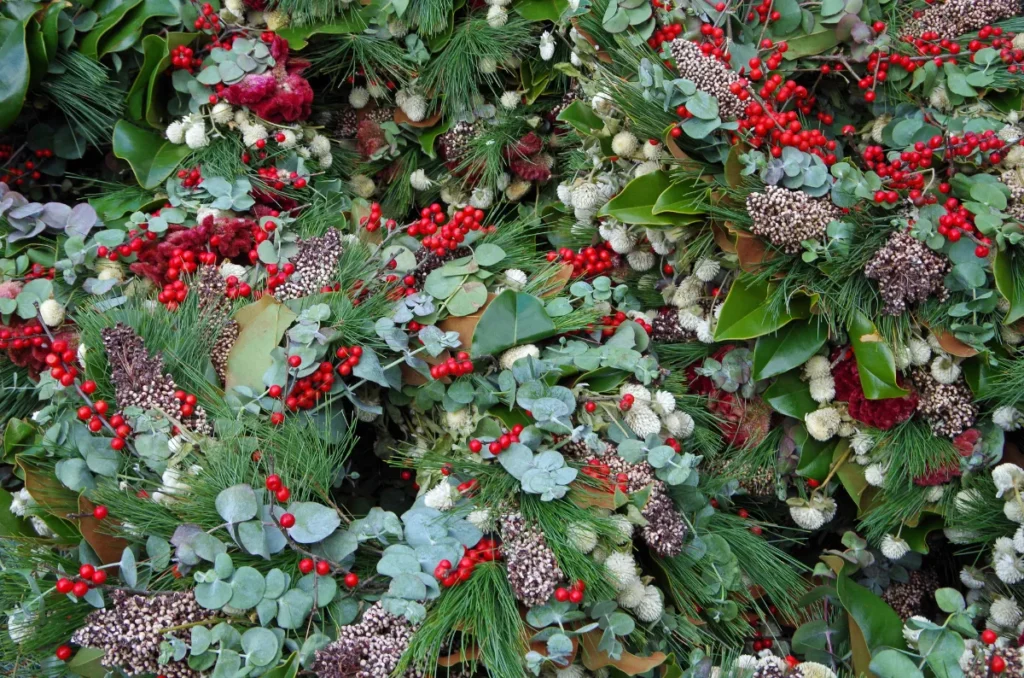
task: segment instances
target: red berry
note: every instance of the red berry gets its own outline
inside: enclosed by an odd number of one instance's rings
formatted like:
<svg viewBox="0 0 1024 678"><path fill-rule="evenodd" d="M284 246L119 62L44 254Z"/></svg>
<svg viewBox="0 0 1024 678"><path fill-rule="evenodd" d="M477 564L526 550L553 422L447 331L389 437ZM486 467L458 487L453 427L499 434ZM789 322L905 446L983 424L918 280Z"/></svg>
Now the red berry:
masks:
<svg viewBox="0 0 1024 678"><path fill-rule="evenodd" d="M994 631L990 629L986 629L981 635L982 642L988 645L992 645L998 640L998 635Z"/></svg>
<svg viewBox="0 0 1024 678"><path fill-rule="evenodd" d="M596 403L592 402L587 402L585 405L585 411L589 413L592 413L596 411L597 407Z"/></svg>
<svg viewBox="0 0 1024 678"><path fill-rule="evenodd" d="M282 487L275 493L278 501L283 503L288 501L290 497L290 490L286 487Z"/></svg>
<svg viewBox="0 0 1024 678"><path fill-rule="evenodd" d="M470 440L468 445L471 452L475 454L479 453L482 449L482 443L476 439Z"/></svg>
<svg viewBox="0 0 1024 678"><path fill-rule="evenodd" d="M74 583L72 590L73 595L79 598L83 598L87 594L89 589L88 584L83 581L79 581Z"/></svg>
<svg viewBox="0 0 1024 678"><path fill-rule="evenodd" d="M56 589L59 593L66 594L71 592L73 588L73 584L70 579L63 577L56 582Z"/></svg>
<svg viewBox="0 0 1024 678"><path fill-rule="evenodd" d="M331 567L329 563L325 561L320 561L316 563L316 571L318 575L325 576L329 574L331 570Z"/></svg>
<svg viewBox="0 0 1024 678"><path fill-rule="evenodd" d="M994 656L990 662L990 667L993 673L1000 674L1004 672L1006 668L1006 661L1002 657L998 656Z"/></svg>
<svg viewBox="0 0 1024 678"><path fill-rule="evenodd" d="M303 574L308 574L313 571L314 567L314 561L310 558L304 558L299 561L298 567L299 571Z"/></svg>
<svg viewBox="0 0 1024 678"><path fill-rule="evenodd" d="M71 658L72 654L72 648L68 645L64 644L59 646L56 650L55 654L57 658L61 661L66 661Z"/></svg>
<svg viewBox="0 0 1024 678"><path fill-rule="evenodd" d="M737 512L738 517L745 519L749 517L749 512L745 509L740 508Z"/></svg>
<svg viewBox="0 0 1024 678"><path fill-rule="evenodd" d="M95 569L93 565L87 563L81 565L79 569L79 576L85 579L91 579L91 578L95 571Z"/></svg>
<svg viewBox="0 0 1024 678"><path fill-rule="evenodd" d="M283 487L282 481L279 475L275 474L271 474L266 478L265 483L266 488L271 491L275 492Z"/></svg>
<svg viewBox="0 0 1024 678"><path fill-rule="evenodd" d="M85 394L90 395L95 392L97 387L95 382L91 380L83 382L81 389Z"/></svg>
<svg viewBox="0 0 1024 678"><path fill-rule="evenodd" d="M105 583L107 578L107 573L102 570L96 570L92 576L91 581L96 585L101 585Z"/></svg>
<svg viewBox="0 0 1024 678"><path fill-rule="evenodd" d="M559 602L565 602L569 600L570 596L569 590L563 587L558 587L554 593L555 599Z"/></svg>
<svg viewBox="0 0 1024 678"><path fill-rule="evenodd" d="M295 524L295 516L289 513L285 513L280 516L279 521L280 525L285 528L292 528Z"/></svg>
<svg viewBox="0 0 1024 678"><path fill-rule="evenodd" d="M277 398L281 396L282 390L281 386L277 385L272 385L268 390L268 395L273 398Z"/></svg>
<svg viewBox="0 0 1024 678"><path fill-rule="evenodd" d="M344 582L345 586L349 588L353 588L357 586L359 582L359 578L357 574L350 572L344 578Z"/></svg>
<svg viewBox="0 0 1024 678"><path fill-rule="evenodd" d="M574 590L569 593L569 601L575 604L581 603L583 599L583 592L576 590Z"/></svg>
<svg viewBox="0 0 1024 678"><path fill-rule="evenodd" d="M293 355L289 357L287 361L290 367L295 368L299 367L302 361L301 356Z"/></svg>
<svg viewBox="0 0 1024 678"><path fill-rule="evenodd" d="M104 505L99 505L94 508L93 513L93 517L99 520L106 518L108 514L108 508Z"/></svg>
<svg viewBox="0 0 1024 678"><path fill-rule="evenodd" d="M979 258L986 258L989 254L989 248L983 245L978 245L975 250L975 256Z"/></svg>

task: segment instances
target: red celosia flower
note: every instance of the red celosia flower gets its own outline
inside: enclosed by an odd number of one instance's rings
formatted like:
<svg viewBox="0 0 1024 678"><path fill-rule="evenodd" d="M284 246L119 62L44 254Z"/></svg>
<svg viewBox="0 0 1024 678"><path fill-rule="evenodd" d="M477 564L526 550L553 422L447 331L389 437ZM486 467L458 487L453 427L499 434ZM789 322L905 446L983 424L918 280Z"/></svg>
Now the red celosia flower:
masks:
<svg viewBox="0 0 1024 678"><path fill-rule="evenodd" d="M369 118L365 118L358 123L356 134L357 147L362 156L368 159L377 151L387 143L385 135L378 123Z"/></svg>
<svg viewBox="0 0 1024 678"><path fill-rule="evenodd" d="M202 223L192 228L176 225L171 225L165 238L158 242L148 242L138 254L138 260L130 265L130 269L138 275L148 278L160 286L170 281L166 277L167 270L176 250L198 253L212 251L218 254L221 259L233 259L246 257L253 246L253 230L257 225L255 221L244 218L220 217L207 216Z"/></svg>
<svg viewBox="0 0 1024 678"><path fill-rule="evenodd" d="M899 398L872 400L867 399L862 388L856 361L850 351L844 351L844 357L833 369L837 401L848 403L848 412L853 419L869 426L883 430L887 430L909 419L915 411L918 399L915 393ZM897 378L898 383L903 386L902 376Z"/></svg>
<svg viewBox="0 0 1024 678"><path fill-rule="evenodd" d="M308 62L296 59L290 59L286 40L276 36L270 46L272 55L276 61L274 68L264 74L250 74L237 83L231 85L224 92L225 100L234 105L245 105L261 118L274 123L293 122L307 118L310 114L313 97L313 91L308 81L299 74L308 66Z"/></svg>

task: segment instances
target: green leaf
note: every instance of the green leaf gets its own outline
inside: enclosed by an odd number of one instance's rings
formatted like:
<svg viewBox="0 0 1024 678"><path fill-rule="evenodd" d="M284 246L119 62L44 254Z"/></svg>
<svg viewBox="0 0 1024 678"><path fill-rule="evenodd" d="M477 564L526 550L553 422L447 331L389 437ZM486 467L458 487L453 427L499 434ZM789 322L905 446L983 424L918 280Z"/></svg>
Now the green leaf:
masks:
<svg viewBox="0 0 1024 678"><path fill-rule="evenodd" d="M287 530L293 541L303 544L308 544L321 541L329 536L337 529L341 522L340 518L335 510L326 506L312 502L296 502L289 506L288 512L295 517L295 525Z"/></svg>
<svg viewBox="0 0 1024 678"><path fill-rule="evenodd" d="M873 652L879 647L904 648L905 642L902 633L902 621L888 604L865 587L858 584L845 575L839 575L837 579L837 590L841 603L863 633L867 648Z"/></svg>
<svg viewBox="0 0 1024 678"><path fill-rule="evenodd" d="M423 151L428 157L433 158L437 157L434 148L434 143L439 135L443 134L449 130L451 124L451 120L443 120L436 125L422 132L419 136L419 143Z"/></svg>
<svg viewBox="0 0 1024 678"><path fill-rule="evenodd" d="M473 334L471 353L474 357L497 354L513 346L537 341L551 336L557 332L555 324L545 312L543 303L537 298L528 294L511 290L506 290L491 301L480 318Z"/></svg>
<svg viewBox="0 0 1024 678"><path fill-rule="evenodd" d="M1024 288L1024 281L1020 281L1019 277L1024 275L1023 263L1014 250L1000 250L993 259L992 268L996 287L999 292L1009 303L1010 307L1002 321L1005 324L1012 324L1024 316Z"/></svg>
<svg viewBox="0 0 1024 678"><path fill-rule="evenodd" d="M503 260L506 256L505 251L499 246L489 243L482 243L474 248L474 257L477 263L483 267L493 266Z"/></svg>
<svg viewBox="0 0 1024 678"><path fill-rule="evenodd" d="M758 380L769 378L789 371L803 364L818 351L828 338L828 327L819 317L792 322L774 334L761 336L757 339L753 356L753 377Z"/></svg>
<svg viewBox="0 0 1024 678"><path fill-rule="evenodd" d="M702 204L708 192L706 185L701 182L695 185L687 181L673 183L659 195L652 210L653 215L665 213L688 215L704 214L706 210Z"/></svg>
<svg viewBox="0 0 1024 678"><path fill-rule="evenodd" d="M994 182L983 182L979 181L972 184L970 190L970 194L971 198L988 206L998 210L1002 210L1006 208L1007 204L1006 188L1001 184Z"/></svg>
<svg viewBox="0 0 1024 678"><path fill-rule="evenodd" d="M338 35L357 33L363 32L367 27L371 18L375 18L380 8L376 4L371 4L354 11L346 12L330 23L313 23L301 26L289 26L278 30L277 34L288 42L289 46L292 50L301 50L307 45L310 37L317 34Z"/></svg>
<svg viewBox="0 0 1024 678"><path fill-rule="evenodd" d="M568 0L518 0L513 7L516 12L525 19L532 22L548 21L557 22L560 18L562 14L568 6Z"/></svg>
<svg viewBox="0 0 1024 678"><path fill-rule="evenodd" d="M783 56L788 61L808 56L820 54L838 45L839 37L834 29L829 28L793 38L787 41L789 48Z"/></svg>
<svg viewBox="0 0 1024 678"><path fill-rule="evenodd" d="M808 383L800 379L799 371L792 371L780 376L764 393L765 399L773 409L782 414L802 420L806 414L818 409L818 405L810 395Z"/></svg>
<svg viewBox="0 0 1024 678"><path fill-rule="evenodd" d="M68 670L75 675L85 678L103 678L108 674L106 668L102 666L101 662L105 654L105 650L89 647L84 647L79 649L72 658L68 661L67 666Z"/></svg>
<svg viewBox="0 0 1024 678"><path fill-rule="evenodd" d="M679 217L670 214L656 215L653 210L660 196L672 183L667 172L658 171L632 179L618 195L602 207L598 216L611 216L626 224L671 225L678 223Z"/></svg>
<svg viewBox="0 0 1024 678"><path fill-rule="evenodd" d="M259 508L255 493L249 484L239 484L227 488L221 491L216 498L215 503L216 508L221 517L228 523L238 523L250 520L256 516Z"/></svg>
<svg viewBox="0 0 1024 678"><path fill-rule="evenodd" d="M286 629L296 629L303 625L312 608L313 600L311 594L296 588L287 591L278 601L278 607L277 622L280 627Z"/></svg>
<svg viewBox="0 0 1024 678"><path fill-rule="evenodd" d="M448 310L451 316L465 316L473 314L481 308L487 302L488 292L486 286L481 282L472 280L463 284L456 292L448 303Z"/></svg>
<svg viewBox="0 0 1024 678"><path fill-rule="evenodd" d="M790 307L777 313L770 310L767 302L770 292L769 284L759 282L746 275L736 280L731 287L719 317L715 335L715 341L752 339L776 331L798 317L807 317L810 304L805 296L790 301Z"/></svg>
<svg viewBox="0 0 1024 678"><path fill-rule="evenodd" d="M557 120L567 123L583 134L588 134L594 130L600 130L603 126L603 121L592 109L589 105L580 100L575 100L558 114Z"/></svg>
<svg viewBox="0 0 1024 678"><path fill-rule="evenodd" d="M241 637L242 648L248 656L248 663L257 666L266 666L272 662L280 648L280 639L269 629L256 627L248 629Z"/></svg>
<svg viewBox="0 0 1024 678"><path fill-rule="evenodd" d="M187 146L173 144L154 133L140 128L122 119L114 126L113 149L115 157L128 161L140 185L147 190L160 186L167 177L177 170L178 166L191 151Z"/></svg>
<svg viewBox="0 0 1024 678"><path fill-rule="evenodd" d="M8 128L17 118L23 106L28 89L30 78L30 64L26 38L26 22L0 16L0 125L0 130Z"/></svg>
<svg viewBox="0 0 1024 678"><path fill-rule="evenodd" d="M129 11L141 4L143 0L124 0L101 18L84 37L79 48L82 54L97 61L100 56L100 42L114 27L118 25Z"/></svg>
<svg viewBox="0 0 1024 678"><path fill-rule="evenodd" d="M940 588L935 593L936 602L941 610L950 614L962 611L966 608L966 603L962 594L954 588Z"/></svg>
<svg viewBox="0 0 1024 678"><path fill-rule="evenodd" d="M968 82L966 77L962 71L954 64L950 63L945 63L944 68L946 76L947 86L950 92L966 97L976 97L979 93Z"/></svg>
<svg viewBox="0 0 1024 678"><path fill-rule="evenodd" d="M886 649L871 658L870 670L880 678L925 678L915 662L906 655L896 650Z"/></svg>
<svg viewBox="0 0 1024 678"><path fill-rule="evenodd" d="M872 400L903 397L909 392L899 386L896 379L896 369L894 355L869 318L859 311L854 316L848 328L862 387L867 398Z"/></svg>

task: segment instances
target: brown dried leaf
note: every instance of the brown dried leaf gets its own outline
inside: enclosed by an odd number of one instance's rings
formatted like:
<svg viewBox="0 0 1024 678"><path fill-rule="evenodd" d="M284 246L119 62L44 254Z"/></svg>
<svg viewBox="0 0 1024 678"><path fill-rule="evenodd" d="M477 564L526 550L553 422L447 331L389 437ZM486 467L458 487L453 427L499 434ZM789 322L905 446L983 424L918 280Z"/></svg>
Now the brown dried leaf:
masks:
<svg viewBox="0 0 1024 678"><path fill-rule="evenodd" d="M102 563L107 564L120 561L123 550L128 546L128 541L111 535L105 532L117 523L108 516L104 521L99 521L91 516L95 506L83 496L79 498L78 512L82 514L90 514L77 520L83 537L96 553ZM104 530L99 529L102 522Z"/></svg>
<svg viewBox="0 0 1024 678"><path fill-rule="evenodd" d="M247 386L258 394L264 390L263 374L272 364L271 351L278 346L287 329L297 316L293 311L270 295L264 295L260 300L241 309L236 313L234 319L240 325L240 333L228 356L225 383L225 391L229 391L236 386L241 385Z"/></svg>
<svg viewBox="0 0 1024 678"><path fill-rule="evenodd" d="M942 332L937 335L937 339L941 347L947 352L958 357L967 358L977 355L978 351L964 343L948 332Z"/></svg>
<svg viewBox="0 0 1024 678"><path fill-rule="evenodd" d="M664 653L656 652L646 657L642 657L623 651L619 659L613 659L606 653L597 649L602 634L597 631L592 631L583 635L581 642L583 664L589 670L594 671L605 667L612 666L629 676L635 676L649 671L661 665L666 661L667 657Z"/></svg>
<svg viewBox="0 0 1024 678"><path fill-rule="evenodd" d="M712 230L715 241L721 249L727 253L733 254L737 253L737 249L730 236L729 232L724 228L717 224L712 224ZM728 227L728 222L725 223Z"/></svg>
<svg viewBox="0 0 1024 678"><path fill-rule="evenodd" d="M774 253L769 250L761 239L748 233L738 233L735 246L741 269L749 273L755 273L761 268L761 264L774 258Z"/></svg>
<svg viewBox="0 0 1024 678"><path fill-rule="evenodd" d="M417 122L410 120L407 114L399 107L395 109L393 118L395 123L400 124L406 124L415 128L430 128L437 124L441 119L442 115L440 111L429 117Z"/></svg>

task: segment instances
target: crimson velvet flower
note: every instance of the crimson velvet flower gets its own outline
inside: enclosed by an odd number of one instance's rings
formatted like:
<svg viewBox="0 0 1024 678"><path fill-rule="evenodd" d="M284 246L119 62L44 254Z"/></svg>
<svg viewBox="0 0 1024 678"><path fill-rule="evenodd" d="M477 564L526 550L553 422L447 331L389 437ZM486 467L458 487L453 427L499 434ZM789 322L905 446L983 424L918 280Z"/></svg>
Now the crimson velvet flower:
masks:
<svg viewBox="0 0 1024 678"><path fill-rule="evenodd" d="M848 402L848 412L853 419L866 425L882 430L888 430L910 418L916 409L918 399L915 393L899 398L869 400L863 390L856 361L852 356L852 351L847 350L842 352L843 358L833 369L833 377L835 381L836 401ZM897 382L903 387L902 378L898 377Z"/></svg>
<svg viewBox="0 0 1024 678"><path fill-rule="evenodd" d="M245 106L262 119L276 123L288 123L305 119L310 115L314 91L301 73L310 64L303 60L290 58L287 42L276 35L270 45L271 53L277 63L272 69L262 74L250 74L224 91L224 97L232 105Z"/></svg>

